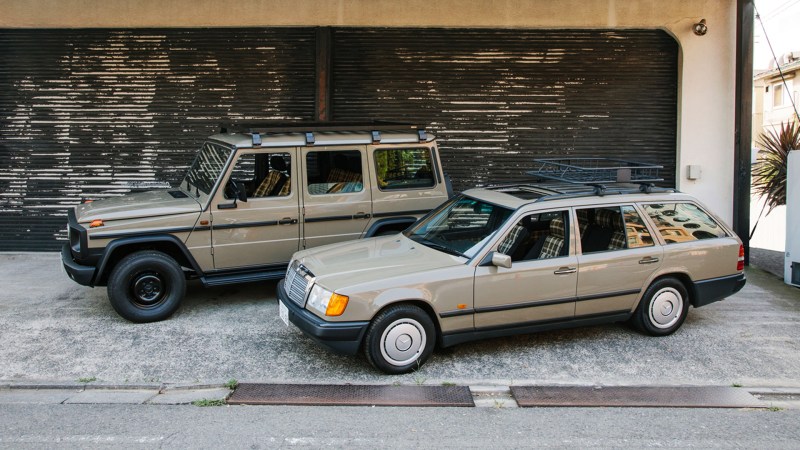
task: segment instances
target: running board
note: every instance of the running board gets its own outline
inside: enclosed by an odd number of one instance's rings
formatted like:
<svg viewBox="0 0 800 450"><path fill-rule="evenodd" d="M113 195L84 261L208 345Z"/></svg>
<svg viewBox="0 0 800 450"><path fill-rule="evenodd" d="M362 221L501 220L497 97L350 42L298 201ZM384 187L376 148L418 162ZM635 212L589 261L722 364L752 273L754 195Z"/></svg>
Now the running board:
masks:
<svg viewBox="0 0 800 450"><path fill-rule="evenodd" d="M238 273L231 273L215 275L207 275L199 278L205 287L221 286L226 285L244 283L272 280L278 280L284 278L286 272L284 268L283 270L278 270Z"/></svg>

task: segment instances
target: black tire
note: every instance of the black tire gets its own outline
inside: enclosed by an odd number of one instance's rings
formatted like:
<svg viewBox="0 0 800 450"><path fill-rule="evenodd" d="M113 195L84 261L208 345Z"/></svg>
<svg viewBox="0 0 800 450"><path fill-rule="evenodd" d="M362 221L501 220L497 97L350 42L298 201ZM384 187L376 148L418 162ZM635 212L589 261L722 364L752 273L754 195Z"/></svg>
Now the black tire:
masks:
<svg viewBox="0 0 800 450"><path fill-rule="evenodd" d="M688 293L682 282L675 278L669 277L656 280L647 289L631 320L632 325L642 332L654 336L665 336L673 333L681 326L687 315L690 304Z"/></svg>
<svg viewBox="0 0 800 450"><path fill-rule="evenodd" d="M436 335L434 323L426 312L417 306L403 304L391 306L378 314L372 321L365 336L364 350L367 359L373 367L388 374L399 374L406 373L421 367L431 354L436 344ZM386 346L387 342L394 342L394 346L390 347Z"/></svg>
<svg viewBox="0 0 800 450"><path fill-rule="evenodd" d="M108 280L107 290L110 302L119 315L130 321L140 323L160 321L170 317L178 308L185 294L186 286L186 279L181 268L172 257L157 251L139 251L126 256L114 267Z"/></svg>

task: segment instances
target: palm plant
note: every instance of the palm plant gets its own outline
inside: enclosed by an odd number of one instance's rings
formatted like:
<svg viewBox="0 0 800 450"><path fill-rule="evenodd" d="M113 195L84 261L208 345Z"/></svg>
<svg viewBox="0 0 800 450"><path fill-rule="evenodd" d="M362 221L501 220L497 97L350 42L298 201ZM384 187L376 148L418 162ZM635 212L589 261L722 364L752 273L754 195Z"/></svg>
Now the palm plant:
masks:
<svg viewBox="0 0 800 450"><path fill-rule="evenodd" d="M786 189L788 158L789 151L800 150L800 129L796 122L781 123L779 130L769 130L758 137L757 143L761 149L757 162L753 164L752 177L752 189L758 195L765 198L765 203L760 215L750 234L751 238L759 221L765 210L768 206L767 215L776 207L786 204Z"/></svg>

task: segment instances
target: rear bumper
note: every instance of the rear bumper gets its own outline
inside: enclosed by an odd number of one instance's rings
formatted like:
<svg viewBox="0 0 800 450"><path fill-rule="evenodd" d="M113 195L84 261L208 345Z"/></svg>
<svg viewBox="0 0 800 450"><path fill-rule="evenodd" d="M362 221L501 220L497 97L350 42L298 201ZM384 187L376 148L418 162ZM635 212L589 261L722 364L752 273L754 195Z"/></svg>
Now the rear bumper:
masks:
<svg viewBox="0 0 800 450"><path fill-rule="evenodd" d="M694 283L694 288L695 294L692 303L694 307L700 307L723 299L740 291L746 283L746 278L744 273L740 273L735 275L698 281Z"/></svg>
<svg viewBox="0 0 800 450"><path fill-rule="evenodd" d="M93 266L85 266L78 263L73 259L71 249L69 244L65 243L62 248L61 253L62 264L66 272L71 279L79 284L86 286L93 286L92 281L93 280L96 268Z"/></svg>
<svg viewBox="0 0 800 450"><path fill-rule="evenodd" d="M305 309L300 307L288 298L284 289L284 280L280 280L277 287L277 297L288 309L290 321L308 336L321 345L336 353L354 355L358 352L364 335L369 324L369 321L349 322L329 322L322 319Z"/></svg>

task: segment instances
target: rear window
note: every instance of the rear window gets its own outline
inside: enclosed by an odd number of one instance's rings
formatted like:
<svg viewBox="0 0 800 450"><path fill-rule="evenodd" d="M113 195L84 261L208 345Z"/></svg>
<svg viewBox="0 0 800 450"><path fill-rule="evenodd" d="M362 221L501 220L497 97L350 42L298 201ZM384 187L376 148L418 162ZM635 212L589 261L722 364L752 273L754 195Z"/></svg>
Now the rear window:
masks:
<svg viewBox="0 0 800 450"><path fill-rule="evenodd" d="M644 205L644 209L653 221L664 240L668 244L699 240L726 237L727 233L708 213L692 203L665 203L661 204L650 204Z"/></svg>

